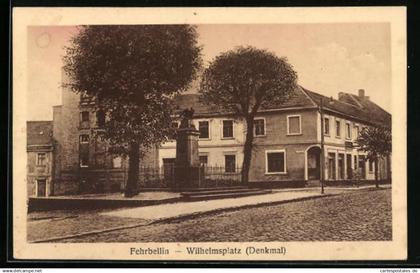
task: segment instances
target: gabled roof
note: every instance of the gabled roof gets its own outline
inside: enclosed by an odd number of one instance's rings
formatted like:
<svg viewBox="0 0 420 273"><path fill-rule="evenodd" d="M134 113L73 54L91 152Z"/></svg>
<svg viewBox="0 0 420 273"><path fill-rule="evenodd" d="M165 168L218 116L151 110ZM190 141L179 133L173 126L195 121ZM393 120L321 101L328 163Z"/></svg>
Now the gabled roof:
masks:
<svg viewBox="0 0 420 273"><path fill-rule="evenodd" d="M218 107L208 105L199 101L199 94L196 93L192 94L182 94L175 97L175 103L178 109L181 110L188 109L192 107L194 110L194 115L199 116L204 116L208 115L211 116L218 115L229 114L228 112L218 109ZM318 106L312 102L309 96L303 91L301 87L297 87L290 95L289 99L282 104L264 108L261 108L261 111L268 110L280 110L286 108L293 108L297 107L304 108L312 108Z"/></svg>
<svg viewBox="0 0 420 273"><path fill-rule="evenodd" d="M369 124L376 124L384 126L391 127L391 115L369 99L368 97L361 98L361 97L352 94L346 93L340 93L339 100L327 97L309 90L303 89L312 99L319 107L321 104L321 98L323 102L323 108L326 112L330 111L331 112L336 113L355 119L365 122Z"/></svg>
<svg viewBox="0 0 420 273"><path fill-rule="evenodd" d="M300 86L298 86L292 93L289 99L282 104L260 109L261 112L268 110L281 110L291 108L301 108L303 109L316 108L320 107L321 99L323 100L323 109L327 112L337 113L344 116L370 124L380 124L384 126L391 127L391 115L366 97L362 98L352 94L344 93L340 93L340 97L339 100L327 97L318 93L311 91ZM210 106L199 101L199 95L195 93L193 94L182 94L175 97L175 103L179 111L189 108L194 108L194 116L208 116L227 115L231 114L214 106Z"/></svg>
<svg viewBox="0 0 420 273"><path fill-rule="evenodd" d="M27 146L36 145L52 145L53 141L52 134L53 136L53 122L51 121L28 121L27 124Z"/></svg>

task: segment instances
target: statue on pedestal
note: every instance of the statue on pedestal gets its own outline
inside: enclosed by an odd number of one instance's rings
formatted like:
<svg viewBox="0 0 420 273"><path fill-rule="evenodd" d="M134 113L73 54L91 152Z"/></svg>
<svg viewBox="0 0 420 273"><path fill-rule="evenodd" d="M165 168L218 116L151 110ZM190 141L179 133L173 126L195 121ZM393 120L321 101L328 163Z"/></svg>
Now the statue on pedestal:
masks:
<svg viewBox="0 0 420 273"><path fill-rule="evenodd" d="M181 114L181 121L180 128L184 128L195 127L192 123L192 119L194 114L194 110L193 108L187 109L187 108L183 110Z"/></svg>
<svg viewBox="0 0 420 273"><path fill-rule="evenodd" d="M200 170L198 143L199 132L192 123L192 119L195 111L191 108L189 109L185 109L181 114L181 123L177 133L176 150L176 154L174 174L175 181L174 185L176 190L196 188L200 187L200 181L202 176Z"/></svg>

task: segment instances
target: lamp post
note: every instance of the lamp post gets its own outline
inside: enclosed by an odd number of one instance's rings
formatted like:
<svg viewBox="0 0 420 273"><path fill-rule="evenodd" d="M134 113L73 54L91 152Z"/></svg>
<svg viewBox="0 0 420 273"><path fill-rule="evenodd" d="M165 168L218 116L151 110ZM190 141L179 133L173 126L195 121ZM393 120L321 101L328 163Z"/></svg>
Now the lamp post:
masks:
<svg viewBox="0 0 420 273"><path fill-rule="evenodd" d="M321 161L320 168L321 166L320 178L321 190L321 194L324 194L324 187L325 167L325 163L324 144L324 123L323 104L323 100L321 97L320 101L320 105L319 109L321 121L321 155L320 153Z"/></svg>

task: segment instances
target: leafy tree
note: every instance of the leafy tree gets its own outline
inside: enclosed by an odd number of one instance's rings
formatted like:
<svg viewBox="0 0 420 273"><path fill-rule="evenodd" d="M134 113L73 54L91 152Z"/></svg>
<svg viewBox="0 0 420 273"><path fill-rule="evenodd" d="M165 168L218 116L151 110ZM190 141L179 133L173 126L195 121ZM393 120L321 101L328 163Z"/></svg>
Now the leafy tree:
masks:
<svg viewBox="0 0 420 273"><path fill-rule="evenodd" d="M260 108L265 107L275 106L285 101L290 93L296 86L297 74L285 58L279 58L274 53L252 47L240 47L223 53L215 58L210 65L204 72L199 92L201 101L208 104L230 113L240 119L245 119L247 127L246 132L246 139L244 145L244 157L241 178L243 185L248 182L253 145L254 133L254 119Z"/></svg>
<svg viewBox="0 0 420 273"><path fill-rule="evenodd" d="M114 152L129 156L128 177L124 195L128 197L137 193L137 184L139 173L139 166L142 153L152 145L163 142L170 132L171 110L171 99L174 95L187 89L190 83L196 76L197 72L201 65L201 49L197 44L197 34L195 26L183 25L99 25L97 26L83 26L73 38L70 46L66 48L65 64L64 69L69 76L71 80L67 85L75 92L92 96L96 99L98 108L106 112L106 117L101 136L111 144Z"/></svg>
<svg viewBox="0 0 420 273"><path fill-rule="evenodd" d="M362 151L367 152L367 159L374 162L375 170L375 186L379 188L378 163L379 158L384 157L388 158L392 152L392 138L391 131L389 128L381 126L373 126L371 127L367 127L362 130L361 131L357 140L358 149ZM389 161L388 164L388 176L390 175L389 168Z"/></svg>

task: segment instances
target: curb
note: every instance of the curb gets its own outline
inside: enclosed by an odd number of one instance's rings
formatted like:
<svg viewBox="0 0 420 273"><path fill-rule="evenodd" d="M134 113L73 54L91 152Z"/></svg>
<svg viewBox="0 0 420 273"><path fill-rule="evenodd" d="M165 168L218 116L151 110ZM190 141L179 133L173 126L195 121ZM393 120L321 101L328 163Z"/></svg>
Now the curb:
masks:
<svg viewBox="0 0 420 273"><path fill-rule="evenodd" d="M291 203L316 199L333 196L340 195L340 193L335 193L333 194L329 194L310 196L296 198L292 199L275 201L271 202L265 202L253 204L244 205L235 207L231 207L216 209L208 211L198 212L171 217L160 219L154 221L149 224L166 223L176 220L187 220L191 218L198 217L206 216L223 212L227 212L234 211L242 209L255 208L267 206L271 206L283 204L287 203Z"/></svg>

